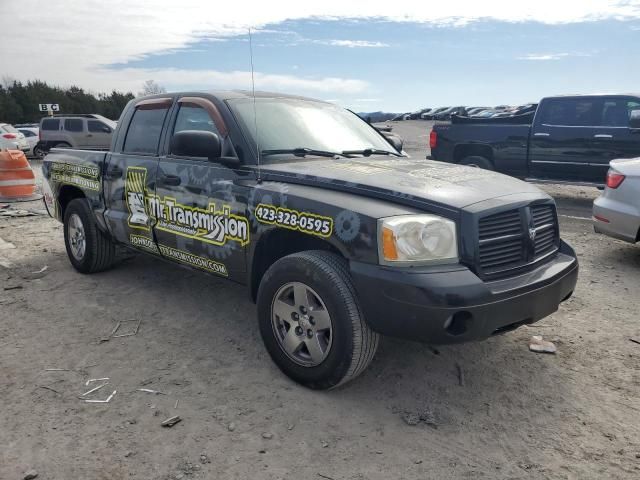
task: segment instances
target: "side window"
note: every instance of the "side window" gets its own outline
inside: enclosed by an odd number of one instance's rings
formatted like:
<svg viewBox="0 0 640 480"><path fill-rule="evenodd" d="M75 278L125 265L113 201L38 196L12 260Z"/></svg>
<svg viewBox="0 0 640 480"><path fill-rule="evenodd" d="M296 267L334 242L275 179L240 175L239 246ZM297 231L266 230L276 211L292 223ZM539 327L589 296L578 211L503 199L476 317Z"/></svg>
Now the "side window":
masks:
<svg viewBox="0 0 640 480"><path fill-rule="evenodd" d="M631 101L627 99L608 99L604 101L602 117L601 121L599 125L611 127L629 127L630 114L631 110L640 106L640 103Z"/></svg>
<svg viewBox="0 0 640 480"><path fill-rule="evenodd" d="M83 130L83 120L81 119L65 119L64 124L64 128L66 131L73 132L82 132Z"/></svg>
<svg viewBox="0 0 640 480"><path fill-rule="evenodd" d="M186 130L193 130L210 131L220 136L220 133L216 127L214 121L205 109L197 105L185 103L180 106L176 120L173 133L175 133Z"/></svg>
<svg viewBox="0 0 640 480"><path fill-rule="evenodd" d="M585 98L570 98L562 99L557 99L545 100L540 122L542 124L553 126L590 126L597 125L601 111L597 103L597 99Z"/></svg>
<svg viewBox="0 0 640 480"><path fill-rule="evenodd" d="M19 129L20 132L26 137L31 137L35 136L35 133L29 130Z"/></svg>
<svg viewBox="0 0 640 480"><path fill-rule="evenodd" d="M95 120L88 120L87 123L88 131L90 132L105 133L111 133L112 131L110 127L99 121Z"/></svg>
<svg viewBox="0 0 640 480"><path fill-rule="evenodd" d="M52 131L56 131L59 130L60 126L60 120L58 119L44 119L42 122L42 130Z"/></svg>
<svg viewBox="0 0 640 480"><path fill-rule="evenodd" d="M124 153L147 154L157 154L159 142L165 117L169 108L165 104L159 105L153 104L143 106L136 109L129 125L123 148Z"/></svg>

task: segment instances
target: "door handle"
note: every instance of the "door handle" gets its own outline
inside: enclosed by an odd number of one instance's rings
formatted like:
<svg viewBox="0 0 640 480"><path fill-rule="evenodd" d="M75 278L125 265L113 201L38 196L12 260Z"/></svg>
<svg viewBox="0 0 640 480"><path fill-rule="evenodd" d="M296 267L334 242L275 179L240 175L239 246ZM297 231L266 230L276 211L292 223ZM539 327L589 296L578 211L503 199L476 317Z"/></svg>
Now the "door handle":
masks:
<svg viewBox="0 0 640 480"><path fill-rule="evenodd" d="M541 137L549 137L550 135L551 134L547 133L537 132L539 133L534 133L534 136Z"/></svg>
<svg viewBox="0 0 640 480"><path fill-rule="evenodd" d="M168 186L179 186L181 183L181 179L179 176L173 175L168 175L162 174L159 179L158 184Z"/></svg>
<svg viewBox="0 0 640 480"><path fill-rule="evenodd" d="M594 138L603 138L609 139L613 138L613 135L609 134L596 134L595 133Z"/></svg>
<svg viewBox="0 0 640 480"><path fill-rule="evenodd" d="M108 168L105 177L109 179L113 179L120 178L123 176L123 171L119 166L115 165Z"/></svg>

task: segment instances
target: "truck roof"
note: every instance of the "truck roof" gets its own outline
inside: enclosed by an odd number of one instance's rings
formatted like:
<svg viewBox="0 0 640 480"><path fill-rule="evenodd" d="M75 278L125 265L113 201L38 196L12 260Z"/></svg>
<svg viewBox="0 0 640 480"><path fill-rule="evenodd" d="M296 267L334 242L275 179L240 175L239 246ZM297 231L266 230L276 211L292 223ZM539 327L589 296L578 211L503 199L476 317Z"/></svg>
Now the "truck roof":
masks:
<svg viewBox="0 0 640 480"><path fill-rule="evenodd" d="M584 98L593 97L601 97L605 96L610 97L630 97L628 96L636 97L640 97L640 93L602 93L581 94L566 94L547 96L542 99L549 98L575 98L586 97Z"/></svg>
<svg viewBox="0 0 640 480"><path fill-rule="evenodd" d="M162 98L182 96L196 96L205 94L215 97L220 100L224 100L244 98L253 99L254 92L247 90L202 90L200 91L182 91L159 94L142 97L135 100L143 98ZM257 91L255 93L255 98L278 98L295 99L319 102L324 103L331 103L314 98L295 95L285 94L277 92Z"/></svg>

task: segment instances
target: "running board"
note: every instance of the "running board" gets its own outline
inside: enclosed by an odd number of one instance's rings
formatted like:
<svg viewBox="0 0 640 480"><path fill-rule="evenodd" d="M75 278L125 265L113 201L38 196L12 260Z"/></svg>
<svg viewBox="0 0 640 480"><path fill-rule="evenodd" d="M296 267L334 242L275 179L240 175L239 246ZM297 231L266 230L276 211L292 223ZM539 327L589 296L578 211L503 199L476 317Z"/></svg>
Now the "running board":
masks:
<svg viewBox="0 0 640 480"><path fill-rule="evenodd" d="M524 180L528 182L534 183L545 184L550 184L569 185L576 186L591 187L601 189L605 187L604 183L587 182L573 181L568 181L556 180L533 178L525 178Z"/></svg>

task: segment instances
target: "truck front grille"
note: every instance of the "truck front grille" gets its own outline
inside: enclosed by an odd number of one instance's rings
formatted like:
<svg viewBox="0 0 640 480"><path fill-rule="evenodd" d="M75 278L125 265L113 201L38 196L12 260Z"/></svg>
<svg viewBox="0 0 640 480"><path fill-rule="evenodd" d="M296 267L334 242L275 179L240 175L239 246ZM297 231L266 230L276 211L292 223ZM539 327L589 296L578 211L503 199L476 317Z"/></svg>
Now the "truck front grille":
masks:
<svg viewBox="0 0 640 480"><path fill-rule="evenodd" d="M517 273L547 257L559 249L559 232L555 208L554 204L533 204L493 214L479 219L478 226L477 272L484 278L495 279L506 277Z"/></svg>

